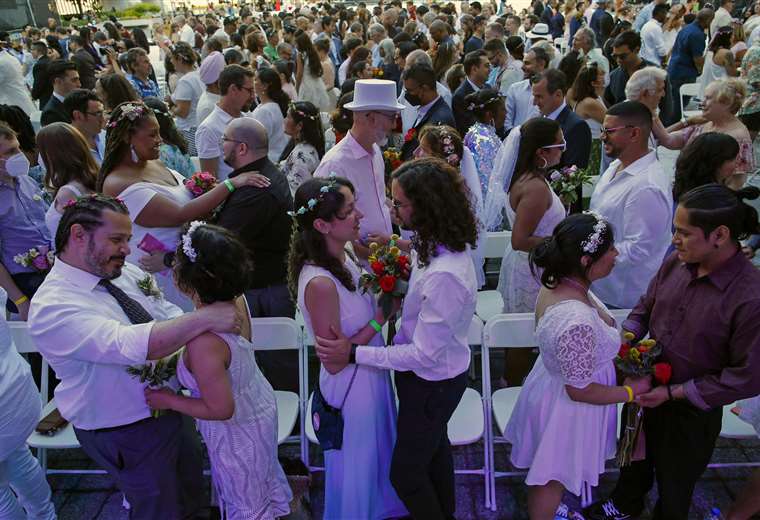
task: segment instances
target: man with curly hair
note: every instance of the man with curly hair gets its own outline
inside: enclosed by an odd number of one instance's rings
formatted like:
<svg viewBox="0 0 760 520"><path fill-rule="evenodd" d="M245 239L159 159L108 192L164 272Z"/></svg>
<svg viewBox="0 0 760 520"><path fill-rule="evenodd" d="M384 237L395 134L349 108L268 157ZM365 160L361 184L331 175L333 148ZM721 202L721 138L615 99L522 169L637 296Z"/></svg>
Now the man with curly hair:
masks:
<svg viewBox="0 0 760 520"><path fill-rule="evenodd" d="M455 507L454 468L447 432L447 424L466 388L466 373L471 359L467 337L476 302L476 276L467 246L475 247L477 235L475 218L468 200L463 180L457 169L437 158L423 158L406 163L394 172L392 184L393 208L403 227L414 231L411 277L393 347L382 349L355 345L340 332L334 340L317 337L317 352L322 362L340 369L351 363L394 370L399 403L396 440L391 465L391 482L413 518L437 519L454 518Z"/></svg>

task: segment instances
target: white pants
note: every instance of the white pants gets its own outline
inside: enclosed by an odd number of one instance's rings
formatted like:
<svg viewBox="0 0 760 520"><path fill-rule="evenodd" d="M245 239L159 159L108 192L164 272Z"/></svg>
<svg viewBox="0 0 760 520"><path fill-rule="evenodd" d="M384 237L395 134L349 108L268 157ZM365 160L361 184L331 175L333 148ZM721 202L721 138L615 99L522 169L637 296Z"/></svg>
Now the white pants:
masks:
<svg viewBox="0 0 760 520"><path fill-rule="evenodd" d="M10 453L6 459L0 461L0 520L56 520L56 515L51 499L51 490L44 473L38 462L32 455L28 447L23 443L19 448Z"/></svg>

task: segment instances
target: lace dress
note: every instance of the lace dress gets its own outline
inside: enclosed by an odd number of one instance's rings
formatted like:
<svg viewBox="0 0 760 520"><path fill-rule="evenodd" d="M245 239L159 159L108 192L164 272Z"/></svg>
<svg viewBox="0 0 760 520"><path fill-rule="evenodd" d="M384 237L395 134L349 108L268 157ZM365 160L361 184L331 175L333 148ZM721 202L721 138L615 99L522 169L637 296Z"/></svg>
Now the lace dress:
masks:
<svg viewBox="0 0 760 520"><path fill-rule="evenodd" d="M598 476L605 471L605 461L614 456L616 447L616 405L596 405L570 400L564 385L583 388L592 383L616 385L616 375L613 360L619 349L619 335L616 328L604 322L595 308L576 300L565 300L548 307L536 326L536 334L540 355L525 382L505 432L505 439L512 444L510 459L513 465L520 468L530 468L526 480L526 485L542 485L557 479L569 492L579 495L584 481L595 487L598 483ZM603 308L598 299L590 295Z"/></svg>
<svg viewBox="0 0 760 520"><path fill-rule="evenodd" d="M341 450L325 451L325 500L324 519L351 519L376 520L407 516L407 512L390 483L390 465L396 437L396 403L388 370L367 366L359 366L343 409L344 425L343 445ZM299 275L298 290L298 304L309 332L313 335L313 329L304 298L306 286L314 278L320 276L329 278L334 282L338 292L340 311L340 324L342 332L349 337L355 334L373 318L375 311L374 297L359 290L352 292L348 290L324 268L306 264ZM320 366L320 388L329 405L338 407L345 396L355 365L349 365L333 376ZM345 267L351 272L354 282L358 282L360 270L352 260L347 258ZM377 334L368 344L385 349L382 335Z"/></svg>
<svg viewBox="0 0 760 520"><path fill-rule="evenodd" d="M228 370L235 406L234 414L229 420L217 421L196 419L196 423L206 445L210 461L212 481L217 493L220 509L227 520L261 520L277 518L289 514L289 503L292 498L292 492L277 457L277 411L274 391L257 366L252 344L243 337L230 334L218 334L229 347L231 356ZM200 398L197 382L187 368L182 355L177 367L178 380L191 391L192 398Z"/></svg>
<svg viewBox="0 0 760 520"><path fill-rule="evenodd" d="M529 263L529 253L522 251L517 251L508 243L501 267L497 289L501 294L504 306L503 313L533 312L540 287L540 280L532 275ZM552 197L552 204L542 217L533 234L535 236L542 237L551 235L555 226L566 217L566 210L558 196L550 188ZM510 226L514 227L515 213L508 202L505 207ZM508 201L509 194L505 194Z"/></svg>

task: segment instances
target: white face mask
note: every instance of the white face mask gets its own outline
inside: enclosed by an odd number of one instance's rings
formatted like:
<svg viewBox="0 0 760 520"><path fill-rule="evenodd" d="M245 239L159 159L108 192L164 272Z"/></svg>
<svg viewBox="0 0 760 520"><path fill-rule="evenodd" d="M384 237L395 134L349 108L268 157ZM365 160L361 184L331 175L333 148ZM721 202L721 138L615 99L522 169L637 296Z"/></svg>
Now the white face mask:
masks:
<svg viewBox="0 0 760 520"><path fill-rule="evenodd" d="M17 178L22 176L28 174L30 163L26 156L21 151L6 160L5 165L5 169L7 174L12 177Z"/></svg>

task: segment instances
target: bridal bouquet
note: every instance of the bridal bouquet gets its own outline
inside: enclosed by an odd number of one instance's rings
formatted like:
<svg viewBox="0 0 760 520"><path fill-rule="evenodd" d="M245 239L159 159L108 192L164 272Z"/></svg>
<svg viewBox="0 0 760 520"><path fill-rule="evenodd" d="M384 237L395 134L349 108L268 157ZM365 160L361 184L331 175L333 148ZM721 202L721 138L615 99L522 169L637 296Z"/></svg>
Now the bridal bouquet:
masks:
<svg viewBox="0 0 760 520"><path fill-rule="evenodd" d="M176 376L177 363L181 354L182 356L183 348L172 355L159 360L141 365L128 366L125 371L134 378L139 378L140 383L146 383L152 389L158 389L168 385L166 383ZM160 416L162 410L153 410L152 414L155 419Z"/></svg>
<svg viewBox="0 0 760 520"><path fill-rule="evenodd" d="M214 176L207 172L197 172L184 182L185 186L192 194L194 198L204 194L214 188L217 184L217 180Z"/></svg>
<svg viewBox="0 0 760 520"><path fill-rule="evenodd" d="M55 259L54 253L46 246L32 247L27 252L16 255L13 258L14 262L27 268L31 267L40 272L46 272L50 270Z"/></svg>
<svg viewBox="0 0 760 520"><path fill-rule="evenodd" d="M662 347L654 339L646 339L632 345L635 336L628 331L624 336L624 341L614 361L616 368L627 377L640 377L653 376L658 383L664 385L669 382L672 372L672 368L668 362L656 362L662 352ZM642 407L634 403L628 403L624 417L625 423L618 448L617 461L620 467L629 465L632 461L638 443L643 440L640 435L642 431L643 421L643 412Z"/></svg>
<svg viewBox="0 0 760 520"><path fill-rule="evenodd" d="M370 291L374 294L379 294L378 301L386 318L390 316L394 297L399 298L404 296L407 292L410 273L409 257L401 253L400 249L395 245L400 236L392 234L387 245L383 246L373 242L369 244L370 252L369 258L371 273L366 273L361 276L359 284L364 292Z"/></svg>
<svg viewBox="0 0 760 520"><path fill-rule="evenodd" d="M549 181L553 191L559 196L563 204L567 207L577 201L577 188L586 184L591 184L591 175L587 173L586 169L580 170L574 165L549 172Z"/></svg>

